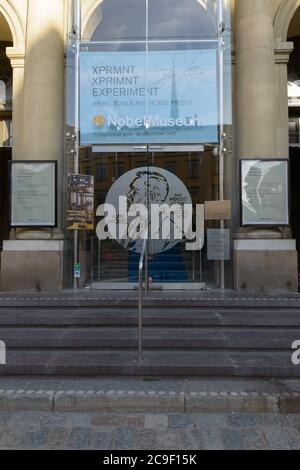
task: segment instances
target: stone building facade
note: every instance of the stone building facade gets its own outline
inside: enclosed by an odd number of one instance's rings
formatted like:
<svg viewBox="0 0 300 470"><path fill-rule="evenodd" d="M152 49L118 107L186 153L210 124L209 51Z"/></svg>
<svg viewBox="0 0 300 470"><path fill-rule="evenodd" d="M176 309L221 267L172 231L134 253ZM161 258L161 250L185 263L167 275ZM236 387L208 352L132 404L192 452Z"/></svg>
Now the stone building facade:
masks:
<svg viewBox="0 0 300 470"><path fill-rule="evenodd" d="M300 249L300 233L297 222L297 195L300 191L296 183L290 185L290 222L289 226L259 227L243 227L240 220L239 161L243 159L263 160L272 159L289 159L292 151L293 155L290 172L296 171L299 155L299 102L296 96L288 98L288 71L292 53L299 70L299 57L292 51L300 36L300 0L231 0L232 58L232 91L233 121L231 146L231 194L233 222L231 226L232 242L232 259L226 287L245 292L298 292L298 253ZM12 159L19 161L57 160L58 164L58 226L54 229L23 229L11 230L3 238L1 257L1 291L31 291L62 290L65 285L66 272L73 262L66 247L66 233L64 225L64 188L66 172L65 80L67 39L72 28L70 9L72 2L67 0L0 0L0 16L1 72L11 73L11 80L0 77L7 97L0 102L0 145L12 149ZM82 0L82 35L90 38L94 30L101 27L101 4L108 4L110 0ZM212 1L199 1L199 8L207 9ZM289 112L293 126L290 136L296 140L289 142Z"/></svg>

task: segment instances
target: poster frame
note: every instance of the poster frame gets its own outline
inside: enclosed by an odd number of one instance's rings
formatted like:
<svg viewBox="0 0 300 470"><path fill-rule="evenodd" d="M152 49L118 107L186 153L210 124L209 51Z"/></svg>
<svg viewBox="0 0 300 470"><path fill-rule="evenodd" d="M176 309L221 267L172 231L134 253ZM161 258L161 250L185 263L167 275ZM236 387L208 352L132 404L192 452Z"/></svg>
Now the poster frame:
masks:
<svg viewBox="0 0 300 470"><path fill-rule="evenodd" d="M279 227L290 227L290 183L290 163L289 158L244 158L239 160L239 186L240 208L240 223L242 227L258 227L262 228ZM259 161L272 163L271 162L286 163L286 205L287 203L286 212L286 218L280 222L278 221L270 221L269 223L265 221L247 222L244 217L243 202L243 187L242 183L243 169L243 164L246 162L257 162Z"/></svg>
<svg viewBox="0 0 300 470"><path fill-rule="evenodd" d="M58 218L57 192L58 186L58 162L55 160L13 160L9 162L9 221L10 227L15 229L20 228L32 228L36 227L47 228L57 228ZM51 164L54 168L54 178L53 185L54 191L53 195L54 199L54 212L52 215L52 223L48 224L38 223L28 223L20 222L13 220L13 212L12 208L13 198L13 173L12 168L16 165L34 165L38 166L43 164Z"/></svg>
<svg viewBox="0 0 300 470"><path fill-rule="evenodd" d="M71 186L70 188L68 181L70 176L90 178L92 182L91 187L92 185L93 191L93 222L89 225L92 225L92 227L77 227L73 228L69 226L68 227L68 222L69 212L70 212L68 203L68 201L66 205L65 224L65 229L69 231L79 230L80 231L93 231L95 228L95 216L94 218L95 210L95 179L94 175L68 173L66 176L67 181L66 185L67 189L67 194L69 197L70 191ZM75 222L75 224L79 225L80 223L79 222ZM84 223L87 225L87 222Z"/></svg>

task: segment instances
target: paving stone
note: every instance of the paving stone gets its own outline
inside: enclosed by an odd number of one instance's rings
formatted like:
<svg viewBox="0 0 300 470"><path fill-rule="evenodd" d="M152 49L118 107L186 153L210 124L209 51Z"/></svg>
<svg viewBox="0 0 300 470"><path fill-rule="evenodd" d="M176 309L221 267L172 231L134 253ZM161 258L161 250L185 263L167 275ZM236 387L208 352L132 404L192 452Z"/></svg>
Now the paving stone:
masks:
<svg viewBox="0 0 300 470"><path fill-rule="evenodd" d="M186 411L192 413L221 413L238 412L253 413L276 412L278 411L278 401L276 397L266 396L245 396L241 395L233 396L223 396L216 394L216 396L209 395L205 396L194 396L188 394L186 397Z"/></svg>
<svg viewBox="0 0 300 470"><path fill-rule="evenodd" d="M246 446L242 438L240 430L230 429L225 429L223 432L223 440L224 446L226 450L244 450Z"/></svg>
<svg viewBox="0 0 300 470"><path fill-rule="evenodd" d="M35 411L29 412L31 411L27 411L22 412L16 412L12 413L10 419L10 423L9 423L11 426L22 427L25 425L35 426L36 425L40 425L41 420L44 415L41 413Z"/></svg>
<svg viewBox="0 0 300 470"><path fill-rule="evenodd" d="M113 448L113 432L111 431L97 431L92 433L92 440L91 449L96 450L112 450Z"/></svg>
<svg viewBox="0 0 300 470"><path fill-rule="evenodd" d="M203 432L199 429L191 428L193 429L187 429L185 430L181 428L179 432L183 446L183 448L181 449L188 450L193 450L195 449L200 450L204 450L205 446L204 435L205 431Z"/></svg>
<svg viewBox="0 0 300 470"><path fill-rule="evenodd" d="M204 446L205 450L225 450L224 440L223 439L223 435L224 431L217 429L205 429L205 431L203 434L204 442Z"/></svg>
<svg viewBox="0 0 300 470"><path fill-rule="evenodd" d="M91 422L91 415L86 413L62 413L64 414L60 414L65 417L66 421L66 425L72 427L86 427L90 426Z"/></svg>
<svg viewBox="0 0 300 470"><path fill-rule="evenodd" d="M246 445L246 449L249 450L264 450L268 449L268 445L265 438L264 433L260 430L256 429L252 429L248 429L242 430L242 438Z"/></svg>
<svg viewBox="0 0 300 470"><path fill-rule="evenodd" d="M66 425L67 417L65 414L51 413L50 413L46 415L42 415L40 418L40 426L44 427L59 426L64 426Z"/></svg>
<svg viewBox="0 0 300 470"><path fill-rule="evenodd" d="M178 394L161 396L154 393L153 395L140 395L136 393L124 395L107 395L100 396L96 394L92 395L84 394L81 395L77 394L57 393L55 401L55 411L66 412L85 412L114 413L118 412L123 413L125 409L129 413L172 412L184 412L185 396Z"/></svg>
<svg viewBox="0 0 300 470"><path fill-rule="evenodd" d="M0 447L2 450L5 449L24 449L23 441L26 433L25 429L20 427L12 426L7 426L2 429L2 431L0 435Z"/></svg>
<svg viewBox="0 0 300 470"><path fill-rule="evenodd" d="M156 441L156 448L162 450L184 450L184 445L182 439L182 435L180 431L180 429L173 429L172 431L158 432L155 437Z"/></svg>
<svg viewBox="0 0 300 470"><path fill-rule="evenodd" d="M172 428L178 428L183 427L187 428L188 427L192 427L194 424L193 418L191 415L185 414L175 414L177 415L173 415L169 416L169 426Z"/></svg>
<svg viewBox="0 0 300 470"><path fill-rule="evenodd" d="M157 449L156 445L155 434L154 430L146 429L142 429L138 431L138 433L135 448L138 450L155 450Z"/></svg>
<svg viewBox="0 0 300 470"><path fill-rule="evenodd" d="M49 431L48 436L46 444L46 449L51 450L64 450L66 447L66 445L70 431L68 428L60 427L53 427L49 429Z"/></svg>
<svg viewBox="0 0 300 470"><path fill-rule="evenodd" d="M91 415L91 425L97 427L104 427L110 426L122 427L120 426L128 427L132 426L136 427L140 427L144 426L144 415L110 414L106 414L95 414Z"/></svg>
<svg viewBox="0 0 300 470"><path fill-rule="evenodd" d="M34 410L39 411L52 411L52 405L54 393L50 394L44 393L38 395L36 394L22 394L14 393L8 394L3 392L0 396L0 411L22 411L26 410L30 411Z"/></svg>
<svg viewBox="0 0 300 470"><path fill-rule="evenodd" d="M207 413L203 413L199 414L191 415L191 418L196 427L203 429L214 428L218 429L220 428L224 428L228 426L227 418L226 415L221 414Z"/></svg>
<svg viewBox="0 0 300 470"><path fill-rule="evenodd" d="M24 434L23 442L22 443L22 447L25 449L41 449L45 448L48 437L49 431L49 429L45 428L39 428L35 430L27 432L27 430Z"/></svg>
<svg viewBox="0 0 300 470"><path fill-rule="evenodd" d="M290 445L293 450L300 450L300 430L297 429L292 427L284 427L283 426L282 431L286 437Z"/></svg>
<svg viewBox="0 0 300 470"><path fill-rule="evenodd" d="M289 422L286 416L279 414L257 414L256 417L256 421L258 426L279 426L277 427L284 426L288 426Z"/></svg>
<svg viewBox="0 0 300 470"><path fill-rule="evenodd" d="M295 414L291 415L287 415L286 417L286 421L292 426L299 427L300 429L300 414Z"/></svg>
<svg viewBox="0 0 300 470"><path fill-rule="evenodd" d="M70 434L66 443L67 449L87 449L91 446L91 441L92 433L90 428L82 428L78 427L71 430Z"/></svg>
<svg viewBox="0 0 300 470"><path fill-rule="evenodd" d="M280 411L284 413L300 413L300 394L299 396L281 397L280 400Z"/></svg>
<svg viewBox="0 0 300 470"><path fill-rule="evenodd" d="M156 429L160 430L165 429L168 427L168 416L166 415L158 415L153 414L149 415L146 415L145 418L144 425L145 429Z"/></svg>
<svg viewBox="0 0 300 470"><path fill-rule="evenodd" d="M0 412L0 426L3 426L9 423L12 413L10 412Z"/></svg>
<svg viewBox="0 0 300 470"><path fill-rule="evenodd" d="M228 417L229 425L233 427L253 427L257 425L256 415L252 414L231 414L233 415L228 415Z"/></svg>
<svg viewBox="0 0 300 470"><path fill-rule="evenodd" d="M281 429L273 427L264 427L263 430L266 439L270 449L273 450L289 450L292 448L291 447L287 438L283 431Z"/></svg>
<svg viewBox="0 0 300 470"><path fill-rule="evenodd" d="M116 428L118 429L114 430L113 437L113 441L114 449L125 450L132 450L135 437L136 437L137 433L136 431L131 429L132 428Z"/></svg>

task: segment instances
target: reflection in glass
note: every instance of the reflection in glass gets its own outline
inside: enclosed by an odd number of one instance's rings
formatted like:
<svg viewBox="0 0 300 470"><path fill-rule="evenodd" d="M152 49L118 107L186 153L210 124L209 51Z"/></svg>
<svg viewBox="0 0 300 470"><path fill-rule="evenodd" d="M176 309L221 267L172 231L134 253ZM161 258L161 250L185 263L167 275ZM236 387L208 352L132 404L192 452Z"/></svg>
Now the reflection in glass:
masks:
<svg viewBox="0 0 300 470"><path fill-rule="evenodd" d="M215 37L217 34L217 0L149 0L147 3L146 0L103 0L91 16L83 34L83 39L90 39L94 41L117 40L144 40L147 36L147 19L148 21L148 35L149 39L195 39L203 37Z"/></svg>

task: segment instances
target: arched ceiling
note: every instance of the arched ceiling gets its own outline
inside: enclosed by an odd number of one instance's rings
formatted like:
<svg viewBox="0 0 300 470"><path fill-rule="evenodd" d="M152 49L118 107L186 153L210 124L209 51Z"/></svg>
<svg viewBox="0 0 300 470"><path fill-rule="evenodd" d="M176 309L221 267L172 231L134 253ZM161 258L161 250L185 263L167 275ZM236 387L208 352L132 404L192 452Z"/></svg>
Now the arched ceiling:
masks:
<svg viewBox="0 0 300 470"><path fill-rule="evenodd" d="M294 15L289 27L288 34L288 38L294 38L298 36L300 36L300 7L298 7L298 8Z"/></svg>
<svg viewBox="0 0 300 470"><path fill-rule="evenodd" d="M8 24L2 13L0 11L0 41L3 42L13 42L13 40L11 32Z"/></svg>

